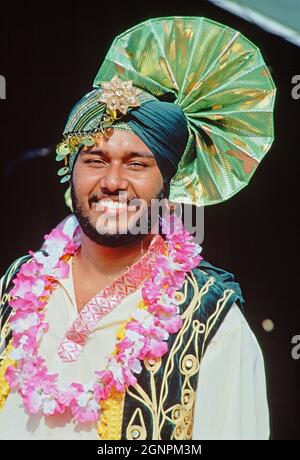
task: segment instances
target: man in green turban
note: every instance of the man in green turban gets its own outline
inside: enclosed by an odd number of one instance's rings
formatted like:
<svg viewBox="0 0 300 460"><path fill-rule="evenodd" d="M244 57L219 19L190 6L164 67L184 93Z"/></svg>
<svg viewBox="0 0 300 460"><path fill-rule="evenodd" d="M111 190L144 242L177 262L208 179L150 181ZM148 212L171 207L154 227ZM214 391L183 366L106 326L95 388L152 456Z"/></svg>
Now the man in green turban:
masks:
<svg viewBox="0 0 300 460"><path fill-rule="evenodd" d="M200 256L201 247L194 242L176 214L185 204L201 207L224 201L246 186L273 141L273 109L275 90L272 79L258 49L238 32L205 18L170 17L149 20L127 31L115 39L94 81L94 88L73 107L67 121L62 140L57 147L57 160L65 163L58 171L62 183L68 183L67 200L73 212L47 236L41 249L15 261L1 279L0 439L92 439L113 440L268 439L269 420L263 357L260 348L238 305L245 300L231 273L211 265Z"/></svg>

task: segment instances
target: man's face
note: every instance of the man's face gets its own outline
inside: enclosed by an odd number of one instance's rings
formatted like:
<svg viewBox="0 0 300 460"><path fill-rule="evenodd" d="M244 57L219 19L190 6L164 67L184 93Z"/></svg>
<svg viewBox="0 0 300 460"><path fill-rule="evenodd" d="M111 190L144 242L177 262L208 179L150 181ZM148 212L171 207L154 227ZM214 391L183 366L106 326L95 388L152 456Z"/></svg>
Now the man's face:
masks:
<svg viewBox="0 0 300 460"><path fill-rule="evenodd" d="M82 149L76 160L73 171L71 189L73 209L85 234L91 239L99 244L115 247L128 244L142 238L145 234L132 229L149 218L151 200L166 197L166 190L162 176L153 154L140 138L134 134L126 131L112 129L109 136L101 136L97 144L92 147ZM143 206L135 206L139 199ZM147 233L149 228L147 223Z"/></svg>

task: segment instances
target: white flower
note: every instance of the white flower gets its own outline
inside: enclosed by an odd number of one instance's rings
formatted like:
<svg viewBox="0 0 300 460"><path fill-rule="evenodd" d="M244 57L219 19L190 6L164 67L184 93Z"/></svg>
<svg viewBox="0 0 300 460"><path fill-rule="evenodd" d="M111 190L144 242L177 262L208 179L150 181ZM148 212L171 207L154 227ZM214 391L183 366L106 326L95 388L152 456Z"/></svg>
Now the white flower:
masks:
<svg viewBox="0 0 300 460"><path fill-rule="evenodd" d="M86 407L90 399L90 397L89 393L85 392L86 393L81 393L77 400L79 406L82 407Z"/></svg>
<svg viewBox="0 0 300 460"><path fill-rule="evenodd" d="M137 341L141 341L141 337L143 337L138 333L130 329L127 329L126 331L126 335L130 340L134 342Z"/></svg>
<svg viewBox="0 0 300 460"><path fill-rule="evenodd" d="M10 353L10 358L15 361L26 358L27 354L23 349L22 347L20 347L13 349Z"/></svg>
<svg viewBox="0 0 300 460"><path fill-rule="evenodd" d="M158 299L158 304L164 306L169 306L178 305L179 301L178 301L174 298L169 297L164 291Z"/></svg>
<svg viewBox="0 0 300 460"><path fill-rule="evenodd" d="M45 288L45 282L43 280L39 279L37 279L32 287L32 293L38 297L40 297L41 296Z"/></svg>
<svg viewBox="0 0 300 460"><path fill-rule="evenodd" d="M134 344L132 348L132 353L137 354L144 346L144 340L142 335L136 332L129 329L127 330L126 331L126 337L128 337Z"/></svg>
<svg viewBox="0 0 300 460"><path fill-rule="evenodd" d="M137 373L139 374L142 370L142 367L140 361L137 359L133 360L133 361L129 367L132 372Z"/></svg>
<svg viewBox="0 0 300 460"><path fill-rule="evenodd" d="M45 256L42 252L38 251L40 252L35 253L35 259L36 259L38 263L42 264L43 266L41 269L41 274L44 275L49 275L53 273L55 265L56 265L59 258L58 256L52 254L48 256Z"/></svg>
<svg viewBox="0 0 300 460"><path fill-rule="evenodd" d="M154 315L145 310L138 309L134 311L132 315L134 319L135 319L143 325L146 329L154 325L155 318Z"/></svg>
<svg viewBox="0 0 300 460"><path fill-rule="evenodd" d="M53 400L53 397L49 395L44 395L43 402L43 410L45 415L53 414L54 411L56 407L56 402L54 398Z"/></svg>
<svg viewBox="0 0 300 460"><path fill-rule="evenodd" d="M180 271L182 268L182 264L174 262L175 261L169 260L168 267L170 270L171 271Z"/></svg>
<svg viewBox="0 0 300 460"><path fill-rule="evenodd" d="M61 238L55 238L55 240L51 239L46 240L43 248L50 256L50 254L54 256L59 257L63 254L64 249L66 245L66 240Z"/></svg>
<svg viewBox="0 0 300 460"><path fill-rule="evenodd" d="M25 317L14 320L11 321L11 328L14 332L19 333L26 331L32 327L37 325L38 323L39 318L37 313L30 313Z"/></svg>
<svg viewBox="0 0 300 460"><path fill-rule="evenodd" d="M89 382L85 384L82 384L83 390L83 392L81 392L77 399L78 405L81 407L85 407L89 406L91 408L90 404L93 399L94 395L94 384L93 382Z"/></svg>
<svg viewBox="0 0 300 460"><path fill-rule="evenodd" d="M122 370L122 366L121 363L120 363L115 360L110 360L108 366L108 370L112 372L114 379L114 380L118 381L122 384L126 383L125 382Z"/></svg>
<svg viewBox="0 0 300 460"><path fill-rule="evenodd" d="M20 340L20 343L18 347L13 349L10 353L10 358L13 360L18 360L23 359L29 356L29 352L28 354L23 348L26 343L27 343L28 339L28 337L26 336L22 336Z"/></svg>

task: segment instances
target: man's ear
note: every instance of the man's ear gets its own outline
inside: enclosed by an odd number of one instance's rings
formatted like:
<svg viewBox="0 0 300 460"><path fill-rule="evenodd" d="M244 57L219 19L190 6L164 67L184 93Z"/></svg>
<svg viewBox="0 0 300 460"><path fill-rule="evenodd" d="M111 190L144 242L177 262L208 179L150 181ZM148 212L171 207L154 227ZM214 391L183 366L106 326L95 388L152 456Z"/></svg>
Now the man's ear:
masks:
<svg viewBox="0 0 300 460"><path fill-rule="evenodd" d="M73 212L72 202L71 193L71 184L66 191L64 195L65 201L65 203L69 209Z"/></svg>

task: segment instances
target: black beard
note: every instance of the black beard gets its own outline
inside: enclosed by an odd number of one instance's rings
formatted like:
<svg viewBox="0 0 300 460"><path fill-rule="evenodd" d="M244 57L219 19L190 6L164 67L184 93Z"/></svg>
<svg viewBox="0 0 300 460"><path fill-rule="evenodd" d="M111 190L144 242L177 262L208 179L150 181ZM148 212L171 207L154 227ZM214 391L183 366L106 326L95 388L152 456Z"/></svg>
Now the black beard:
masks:
<svg viewBox="0 0 300 460"><path fill-rule="evenodd" d="M73 183L71 181L71 195L73 212L77 219L84 234L94 242L97 244L110 247L118 247L127 246L133 243L136 243L144 239L146 235L141 232L134 234L129 231L125 233L105 234L100 234L90 221L88 217L84 212L76 194ZM161 200L168 197L168 185L164 182L163 187L155 199ZM151 223L151 206L148 204L148 217L147 215L148 234L149 234L153 225L153 220ZM146 226L141 227L141 218L143 215L137 220L136 225L143 229ZM159 218L164 211L160 206L159 211ZM160 223L159 225L159 234L162 235Z"/></svg>

